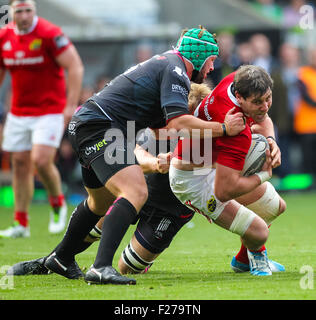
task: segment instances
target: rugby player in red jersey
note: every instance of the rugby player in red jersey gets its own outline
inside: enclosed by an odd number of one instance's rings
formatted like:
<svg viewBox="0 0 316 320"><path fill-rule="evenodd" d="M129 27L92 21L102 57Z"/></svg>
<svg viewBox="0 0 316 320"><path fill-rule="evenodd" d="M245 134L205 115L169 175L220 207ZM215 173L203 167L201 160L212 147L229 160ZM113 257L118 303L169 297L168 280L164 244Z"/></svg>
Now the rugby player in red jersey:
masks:
<svg viewBox="0 0 316 320"><path fill-rule="evenodd" d="M52 210L50 215L49 232L58 233L63 231L67 218L67 207L62 190L60 175L54 163L55 154L63 135L65 125L69 120L78 104L83 74L83 66L80 58L75 48L59 27L36 15L36 3L32 0L14 0L10 3L14 20L0 30L0 83L2 83L6 70L10 72L12 83L12 104L6 120L2 147L4 151L12 152L13 187L15 204L14 224L6 230L0 231L0 236L9 238L30 236L28 212L34 189L34 167L47 191ZM64 71L67 71L67 93Z"/></svg>
<svg viewBox="0 0 316 320"><path fill-rule="evenodd" d="M258 132L266 136L273 134L273 124L267 113L272 103L272 92L273 82L269 75L261 68L254 66L241 66L238 71L224 78L208 97L206 97L194 114L203 120L221 122L229 110L235 106L237 111L245 113L246 127L241 133L233 137L219 137L211 139L207 142L212 150L211 158L204 156L205 161L198 163L193 160L200 148L205 155L208 150L202 148L207 146L204 140L194 143L193 139L180 140L176 149L169 171L171 189L180 201L216 224L241 236L243 246L239 255L236 259L247 254L249 261L239 261L244 263L236 264L233 258L232 265L237 270L243 271L243 264L255 275L271 275L274 266L280 269L284 267L276 263L271 268L271 262L267 257L264 245L268 237L268 224L285 210L286 204L279 196L271 185L265 182L272 176L272 167L277 165L280 160L279 155L268 155L262 171L246 178L240 174L251 142L251 125ZM253 204L252 211L245 206L251 204Z"/></svg>
<svg viewBox="0 0 316 320"><path fill-rule="evenodd" d="M170 156L177 144L177 140L168 140L160 145L160 141L156 140L152 130L147 128L139 139L139 143L134 152L145 175L149 193L147 201L140 212L135 232L130 242L123 251L118 263L119 270L122 274L133 273L145 273L160 254L171 244L172 240L177 233L195 215L193 211L179 202L172 193L169 184L169 178L166 174L169 170ZM283 210L284 201L277 195L272 185L267 182L245 196L237 198L238 202L268 218L271 213ZM46 258L50 255L29 261L23 261L15 264L8 271L9 275L48 274L48 270L44 265ZM210 98L211 89L204 84L197 84L191 83L191 88L188 99L190 114L195 110L205 97ZM90 232L84 241L77 243L77 254L85 250L95 241L100 240L102 232L103 216ZM231 263L232 269L236 272L246 272L250 270L246 247L243 246ZM280 163L280 157L279 150L273 139L268 138L271 142L271 154L275 160L275 167ZM75 262L71 271L67 273L67 278L81 278L83 274ZM269 260L270 267L273 272L284 271L284 267L275 261ZM263 134L273 134L268 125L265 130L255 123L250 130L259 131ZM210 100L206 98L202 105L206 107ZM158 153L161 152L172 151L167 153ZM270 219L265 219L268 224ZM160 133L156 130L156 134Z"/></svg>

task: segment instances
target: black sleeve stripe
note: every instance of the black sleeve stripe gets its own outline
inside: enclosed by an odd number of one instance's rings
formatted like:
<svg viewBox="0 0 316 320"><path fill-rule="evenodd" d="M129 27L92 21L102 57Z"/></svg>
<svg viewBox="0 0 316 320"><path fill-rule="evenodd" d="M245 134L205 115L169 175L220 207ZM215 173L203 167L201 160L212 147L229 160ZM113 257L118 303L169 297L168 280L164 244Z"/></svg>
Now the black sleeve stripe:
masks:
<svg viewBox="0 0 316 320"><path fill-rule="evenodd" d="M166 121L167 122L171 119L177 117L181 115L189 114L188 108L182 107L167 106L163 108L164 113Z"/></svg>

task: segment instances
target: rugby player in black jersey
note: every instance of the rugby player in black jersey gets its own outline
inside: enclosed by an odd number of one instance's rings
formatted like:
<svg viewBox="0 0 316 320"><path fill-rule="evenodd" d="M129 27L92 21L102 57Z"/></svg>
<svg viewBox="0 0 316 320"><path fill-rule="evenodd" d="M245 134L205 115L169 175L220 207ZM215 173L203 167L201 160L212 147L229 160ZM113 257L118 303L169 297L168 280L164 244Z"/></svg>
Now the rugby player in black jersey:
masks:
<svg viewBox="0 0 316 320"><path fill-rule="evenodd" d="M148 200L139 213L135 232L130 242L123 251L118 264L119 269L122 274L131 273L140 273L145 271L151 266L154 261L170 244L173 238L182 227L193 218L194 212L179 202L170 189L168 174L171 154L177 144L177 140L168 140L161 144L157 138L154 131L147 128L139 138L136 147L134 151L137 159L145 175L146 181L148 188ZM13 275L48 274L48 270L44 265L48 256L29 261L19 262L9 269L8 273ZM210 93L211 89L206 85L202 85L192 84L189 96L189 110L191 114L201 101ZM102 217L81 243L76 246L76 254L85 250L94 242L100 240L102 232L102 226L104 218ZM84 276L77 264L73 262L64 275L68 278L79 278ZM97 179L95 184L99 184Z"/></svg>
<svg viewBox="0 0 316 320"><path fill-rule="evenodd" d="M200 84L213 69L214 61L218 55L218 47L213 35L203 28L194 28L182 32L175 49L156 56L128 70L115 78L103 89L78 108L69 124L68 131L69 137L81 163L83 182L89 197L78 205L71 216L67 230L62 241L45 261L46 268L65 277L75 265L74 257L78 251L78 247L89 232L106 212L99 246L95 261L85 275L86 283L104 284L108 283L119 284L135 284L136 280L121 275L112 266L113 257L128 228L136 219L148 196L146 181L140 165L131 159L134 149L136 132L147 127L173 129L177 131L185 128L190 135L193 129L199 129L203 138L204 129L211 129L213 137L238 134L245 127L241 113L229 114L223 123L204 121L189 114L188 107L188 94L190 90L190 80Z"/></svg>

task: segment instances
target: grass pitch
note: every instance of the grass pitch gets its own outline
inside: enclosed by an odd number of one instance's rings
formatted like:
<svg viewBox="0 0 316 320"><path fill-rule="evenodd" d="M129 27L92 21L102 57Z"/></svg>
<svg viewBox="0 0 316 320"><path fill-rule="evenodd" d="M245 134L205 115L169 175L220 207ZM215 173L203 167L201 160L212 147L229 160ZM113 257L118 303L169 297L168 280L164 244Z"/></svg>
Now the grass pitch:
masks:
<svg viewBox="0 0 316 320"><path fill-rule="evenodd" d="M238 300L314 300L316 296L316 289L314 285L314 275L316 268L315 227L316 223L315 192L300 194L283 194L288 206L287 211L275 221L270 229L270 235L267 245L269 257L285 265L287 271L267 277L256 277L249 274L235 274L230 268L231 257L239 250L240 244L238 236L207 222L203 217L196 215L193 219L194 226L183 228L175 238L171 245L156 261L147 274L134 276L137 281L137 286L93 285L89 286L82 280L70 280L54 274L38 276L17 276L13 278L11 289L5 286L9 283L5 277L4 271L6 267L20 261L34 259L48 254L62 239L62 235L48 235L48 205L32 205L30 212L31 237L26 239L0 239L0 300ZM98 246L96 242L87 250L76 257L79 266L86 269L93 263ZM12 210L0 207L0 228L4 230L12 221ZM115 256L115 265L120 254L129 241L135 227L133 225L124 238Z"/></svg>

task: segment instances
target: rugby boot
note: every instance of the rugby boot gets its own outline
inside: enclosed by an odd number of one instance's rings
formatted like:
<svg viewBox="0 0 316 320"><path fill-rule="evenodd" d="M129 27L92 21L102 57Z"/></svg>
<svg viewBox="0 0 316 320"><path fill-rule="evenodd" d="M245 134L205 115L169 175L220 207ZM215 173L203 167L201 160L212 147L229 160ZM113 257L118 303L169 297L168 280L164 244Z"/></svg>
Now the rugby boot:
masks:
<svg viewBox="0 0 316 320"><path fill-rule="evenodd" d="M9 228L0 231L0 238L25 238L30 237L30 228L29 226L25 227L19 224L19 222L15 221L14 222Z"/></svg>
<svg viewBox="0 0 316 320"><path fill-rule="evenodd" d="M134 279L123 276L118 272L111 266L107 266L99 268L95 268L93 264L87 272L84 279L88 284L110 284L127 285L131 284L132 285L136 284L136 280Z"/></svg>
<svg viewBox="0 0 316 320"><path fill-rule="evenodd" d="M49 273L49 271L44 265L46 257L41 257L43 258L40 258L28 261L25 261L17 263L9 268L7 272L7 275L45 275Z"/></svg>
<svg viewBox="0 0 316 320"><path fill-rule="evenodd" d="M265 251L260 252L256 252L248 250L247 251L249 261L250 271L251 275L262 276L267 276L272 275L272 273L267 256Z"/></svg>
<svg viewBox="0 0 316 320"><path fill-rule="evenodd" d="M62 260L58 257L57 256L55 252L54 252L47 258L44 264L45 267L51 271L65 277L69 279L78 279L84 277L84 274L81 270L75 260L69 263L67 263Z"/></svg>
<svg viewBox="0 0 316 320"><path fill-rule="evenodd" d="M235 256L232 259L231 264L231 268L234 272L239 273L248 272L250 271L250 267L249 264L246 264L241 262L237 260ZM285 267L281 264L277 262L270 259L268 259L269 264L270 268L273 273L279 272L283 272L285 271ZM265 253L267 256L267 253L265 249Z"/></svg>
<svg viewBox="0 0 316 320"><path fill-rule="evenodd" d="M51 234L57 234L63 232L65 228L67 221L67 205L65 202L60 208L58 213L54 212L53 209L50 213L50 216L49 225L48 229Z"/></svg>

